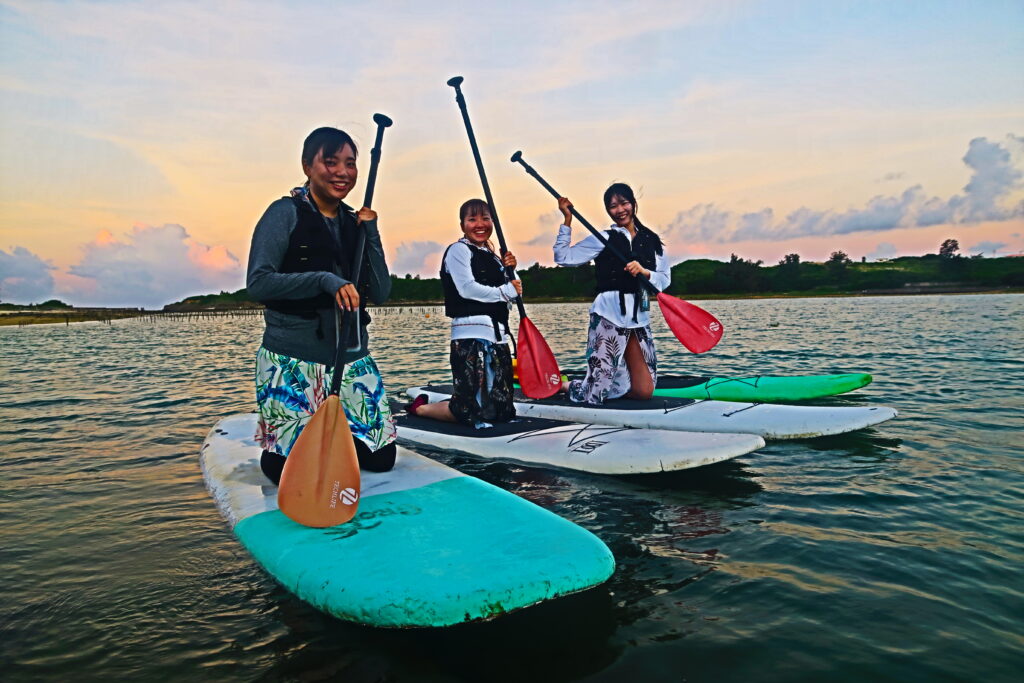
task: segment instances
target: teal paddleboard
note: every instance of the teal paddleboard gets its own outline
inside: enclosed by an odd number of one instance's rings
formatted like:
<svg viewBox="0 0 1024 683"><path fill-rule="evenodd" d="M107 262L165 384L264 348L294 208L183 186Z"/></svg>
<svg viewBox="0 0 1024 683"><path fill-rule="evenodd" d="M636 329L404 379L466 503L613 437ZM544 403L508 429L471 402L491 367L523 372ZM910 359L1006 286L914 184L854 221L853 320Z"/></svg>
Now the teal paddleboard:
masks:
<svg viewBox="0 0 1024 683"><path fill-rule="evenodd" d="M200 460L206 484L237 538L266 571L293 594L322 611L346 620L381 627L438 627L494 618L504 613L598 585L608 579L615 567L611 552L596 536L567 520L499 488L400 447L394 470L383 473L362 472L362 494L357 515L348 523L325 529L307 528L293 522L277 509L277 489L264 476L259 468L260 449L255 442L256 416L251 414L224 418L213 428L203 445Z"/></svg>
<svg viewBox="0 0 1024 683"><path fill-rule="evenodd" d="M654 395L666 397L764 403L798 401L819 398L841 394L863 387L872 382L872 376L866 372L829 375L781 376L714 377L659 375Z"/></svg>

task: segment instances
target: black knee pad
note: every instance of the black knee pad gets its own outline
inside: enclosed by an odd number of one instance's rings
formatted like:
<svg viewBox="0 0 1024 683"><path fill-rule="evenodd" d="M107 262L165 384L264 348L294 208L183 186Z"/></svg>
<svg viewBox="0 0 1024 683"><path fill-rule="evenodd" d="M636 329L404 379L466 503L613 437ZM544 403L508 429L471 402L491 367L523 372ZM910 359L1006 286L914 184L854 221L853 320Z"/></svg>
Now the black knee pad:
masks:
<svg viewBox="0 0 1024 683"><path fill-rule="evenodd" d="M261 469L267 478L271 480L274 485L279 485L280 479L286 459L285 457L274 452L264 450L261 456L260 463Z"/></svg>
<svg viewBox="0 0 1024 683"><path fill-rule="evenodd" d="M394 466L396 458L397 452L396 444L393 442L376 451L371 451L367 445L359 439L354 438L358 458L361 469L374 472L383 472L391 470Z"/></svg>

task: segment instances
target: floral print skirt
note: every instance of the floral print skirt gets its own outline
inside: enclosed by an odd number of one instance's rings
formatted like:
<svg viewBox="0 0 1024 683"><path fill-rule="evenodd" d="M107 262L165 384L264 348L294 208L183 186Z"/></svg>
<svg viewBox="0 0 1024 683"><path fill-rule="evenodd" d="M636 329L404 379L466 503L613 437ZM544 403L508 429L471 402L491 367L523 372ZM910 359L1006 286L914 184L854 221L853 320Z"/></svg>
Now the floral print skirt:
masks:
<svg viewBox="0 0 1024 683"><path fill-rule="evenodd" d="M258 417L257 440L264 450L287 456L299 435L318 408L327 399L334 372L321 364L308 362L269 351L261 346L256 356L256 396ZM354 437L364 442L371 451L376 451L396 440L396 426L389 407L382 378L373 357L369 355L345 366L339 397Z"/></svg>
<svg viewBox="0 0 1024 683"><path fill-rule="evenodd" d="M649 326L634 328L617 327L600 315L591 312L587 348L587 373L583 380L570 381L568 394L571 401L598 405L609 399L619 398L627 393L631 386L630 375L624 356L630 335L635 335L654 383L657 383L657 360L654 340Z"/></svg>
<svg viewBox="0 0 1024 683"><path fill-rule="evenodd" d="M507 344L498 344L480 339L461 339L451 341L450 360L453 378L453 395L448 407L459 422L473 426L490 422L506 422L515 417L511 355Z"/></svg>

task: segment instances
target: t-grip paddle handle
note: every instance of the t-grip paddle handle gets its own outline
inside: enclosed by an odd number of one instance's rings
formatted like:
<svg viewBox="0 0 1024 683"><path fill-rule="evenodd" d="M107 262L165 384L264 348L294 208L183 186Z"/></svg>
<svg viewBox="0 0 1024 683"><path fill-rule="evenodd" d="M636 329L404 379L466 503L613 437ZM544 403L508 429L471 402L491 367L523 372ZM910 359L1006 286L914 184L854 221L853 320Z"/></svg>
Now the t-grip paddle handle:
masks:
<svg viewBox="0 0 1024 683"><path fill-rule="evenodd" d="M625 264L629 264L630 260L608 241L606 237L592 226L574 207L570 207L570 211L574 217L608 248L611 252ZM535 178L556 200L564 196L560 194L535 171L535 169L522 159L522 151L516 151L511 157L511 162L521 164L527 173ZM661 292L643 274L639 273L635 276L646 286L651 293L656 295Z"/></svg>
<svg viewBox="0 0 1024 683"><path fill-rule="evenodd" d="M384 130L394 124L388 116L376 112L373 116L373 121L377 124L377 128L374 146L370 151L371 163L364 197L363 206L369 208L372 202L381 153ZM365 249L365 228L360 226L354 258L354 264L352 270L352 281L358 292ZM355 320L352 327L356 335L356 345L345 349L350 352L357 351L362 347L361 341L360 308L354 312ZM335 364L339 361L336 355ZM339 340L344 338L339 335Z"/></svg>
<svg viewBox="0 0 1024 683"><path fill-rule="evenodd" d="M455 76L448 80L447 84L456 90L456 101L460 109L471 147L476 165L482 184L486 200L490 208L492 221L498 238L502 258L508 251L506 243L484 169L480 153L468 114L466 103L460 86L464 79L460 76ZM515 299L521 319L527 317L521 297L517 296ZM506 274L509 280L516 279L513 267L505 267Z"/></svg>

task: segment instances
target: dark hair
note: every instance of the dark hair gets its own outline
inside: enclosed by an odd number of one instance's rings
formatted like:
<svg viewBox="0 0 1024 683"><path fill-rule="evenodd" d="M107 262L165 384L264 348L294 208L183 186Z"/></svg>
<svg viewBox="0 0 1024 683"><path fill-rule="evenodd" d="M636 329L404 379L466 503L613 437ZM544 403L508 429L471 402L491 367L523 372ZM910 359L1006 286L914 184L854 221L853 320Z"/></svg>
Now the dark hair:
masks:
<svg viewBox="0 0 1024 683"><path fill-rule="evenodd" d="M332 127L321 127L311 132L304 141L302 152L301 161L306 164L312 164L318 152L322 151L325 158L333 156L347 144L351 146L355 156L359 155L356 145L350 136L343 131Z"/></svg>
<svg viewBox="0 0 1024 683"><path fill-rule="evenodd" d="M633 217L634 224L639 231L644 230L650 233L654 238L656 247L656 251L659 255L663 253L663 244L657 234L642 224L636 213L637 202L633 191L629 185L620 182L616 182L609 186L604 193L603 200L607 211L612 198L617 196L621 197L633 205L634 212Z"/></svg>
<svg viewBox="0 0 1024 683"><path fill-rule="evenodd" d="M466 217L472 215L485 215L492 216L489 204L485 201L480 199L470 199L462 204L459 211L460 225L464 222Z"/></svg>

